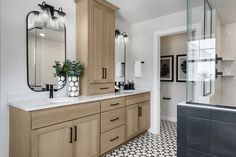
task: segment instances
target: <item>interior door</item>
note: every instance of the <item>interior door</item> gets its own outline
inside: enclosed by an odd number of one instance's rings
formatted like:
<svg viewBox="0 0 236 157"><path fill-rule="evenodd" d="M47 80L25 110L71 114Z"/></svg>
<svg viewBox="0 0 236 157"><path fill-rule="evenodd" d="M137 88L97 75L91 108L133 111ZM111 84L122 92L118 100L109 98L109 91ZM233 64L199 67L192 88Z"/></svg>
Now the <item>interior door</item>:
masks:
<svg viewBox="0 0 236 157"><path fill-rule="evenodd" d="M72 122L68 122L60 124L44 128L33 131L32 136L32 157L72 157Z"/></svg>
<svg viewBox="0 0 236 157"><path fill-rule="evenodd" d="M114 66L115 64L115 15L114 11L111 10L107 8L104 12L105 19L104 28L104 48L103 61L103 66L105 69L105 78L106 82L114 82L115 74Z"/></svg>
<svg viewBox="0 0 236 157"><path fill-rule="evenodd" d="M134 104L136 105L133 105L126 107L126 139L129 139L137 135L138 133L138 104Z"/></svg>
<svg viewBox="0 0 236 157"><path fill-rule="evenodd" d="M95 1L91 1L92 5L91 10L91 36L90 41L91 41L90 60L91 65L90 68L90 73L91 77L90 82L93 83L102 83L105 78L105 67L103 67L103 62L102 64L103 59L104 49L104 24L106 20L105 21L104 12L104 7Z"/></svg>
<svg viewBox="0 0 236 157"><path fill-rule="evenodd" d="M74 142L73 153L73 157L95 157L99 156L99 145L100 141L99 137L100 131L100 124L99 115L94 115L96 116L92 116L74 121L74 136L73 140Z"/></svg>
<svg viewBox="0 0 236 157"><path fill-rule="evenodd" d="M145 101L147 102L140 103L139 106L139 131L140 133L145 131L150 128L150 101Z"/></svg>

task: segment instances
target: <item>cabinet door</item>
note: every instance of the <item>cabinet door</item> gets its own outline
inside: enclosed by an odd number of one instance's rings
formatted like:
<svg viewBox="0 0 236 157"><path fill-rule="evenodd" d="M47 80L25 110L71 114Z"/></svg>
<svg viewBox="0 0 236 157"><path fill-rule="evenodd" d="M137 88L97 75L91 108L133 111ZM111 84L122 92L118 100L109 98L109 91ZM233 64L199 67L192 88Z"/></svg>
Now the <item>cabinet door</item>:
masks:
<svg viewBox="0 0 236 157"><path fill-rule="evenodd" d="M134 104L136 105L133 105L126 107L126 139L129 139L137 135L138 133L138 104Z"/></svg>
<svg viewBox="0 0 236 157"><path fill-rule="evenodd" d="M105 21L104 26L104 50L105 48L103 55L103 66L105 69L105 78L106 82L114 82L115 74L115 66L114 68L115 62L115 15L114 11L111 10L107 8L104 12Z"/></svg>
<svg viewBox="0 0 236 157"><path fill-rule="evenodd" d="M104 52L104 24L106 20L105 16L104 15L104 7L95 1L91 1L91 35L90 40L91 44L90 51L90 57L89 55L90 61L90 83L99 83L104 82L105 76L105 68L103 65L102 60Z"/></svg>
<svg viewBox="0 0 236 157"><path fill-rule="evenodd" d="M140 133L145 131L150 128L150 102L148 101L146 102L144 102L139 105L139 114L138 112L139 116L139 131Z"/></svg>
<svg viewBox="0 0 236 157"><path fill-rule="evenodd" d="M73 140L74 144L73 151L73 157L95 157L99 156L99 147L100 139L99 141L100 128L100 124L99 115L94 115L96 116L92 116L81 119L74 121L74 135Z"/></svg>
<svg viewBox="0 0 236 157"><path fill-rule="evenodd" d="M66 122L68 123L64 123L57 125L55 125L48 127L32 131L32 157L72 157L72 122Z"/></svg>

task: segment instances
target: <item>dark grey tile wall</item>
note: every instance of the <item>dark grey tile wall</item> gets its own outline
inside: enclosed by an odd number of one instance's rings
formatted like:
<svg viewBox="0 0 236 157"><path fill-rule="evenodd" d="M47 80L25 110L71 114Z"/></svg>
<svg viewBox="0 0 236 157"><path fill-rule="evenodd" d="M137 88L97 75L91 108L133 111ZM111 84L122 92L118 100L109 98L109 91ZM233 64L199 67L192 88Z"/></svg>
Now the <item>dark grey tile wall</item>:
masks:
<svg viewBox="0 0 236 157"><path fill-rule="evenodd" d="M236 157L236 112L199 108L183 106L178 106L177 135L177 142L178 146L177 155L179 157Z"/></svg>

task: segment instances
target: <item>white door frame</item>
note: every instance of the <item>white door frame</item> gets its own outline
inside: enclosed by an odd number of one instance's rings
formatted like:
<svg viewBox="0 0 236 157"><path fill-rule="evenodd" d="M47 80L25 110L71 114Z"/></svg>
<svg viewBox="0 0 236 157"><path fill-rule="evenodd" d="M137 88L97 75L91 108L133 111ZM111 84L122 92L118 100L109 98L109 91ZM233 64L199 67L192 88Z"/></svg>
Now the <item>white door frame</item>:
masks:
<svg viewBox="0 0 236 157"><path fill-rule="evenodd" d="M153 61L153 86L152 95L151 118L151 128L149 131L155 134L159 134L160 132L160 67L160 41L161 37L171 35L188 32L187 31L187 27L185 26L181 26L183 27L178 27L170 29L154 32L154 42Z"/></svg>
<svg viewBox="0 0 236 157"><path fill-rule="evenodd" d="M155 134L159 134L160 132L160 108L160 41L161 37L165 36L178 34L187 32L187 26L179 26L181 27L177 27L169 29L158 31L154 32L154 40L153 63L153 86L151 104L151 126L152 126L149 131ZM191 29L196 31L197 32L197 36L201 36L201 23L195 23L197 24L192 24Z"/></svg>

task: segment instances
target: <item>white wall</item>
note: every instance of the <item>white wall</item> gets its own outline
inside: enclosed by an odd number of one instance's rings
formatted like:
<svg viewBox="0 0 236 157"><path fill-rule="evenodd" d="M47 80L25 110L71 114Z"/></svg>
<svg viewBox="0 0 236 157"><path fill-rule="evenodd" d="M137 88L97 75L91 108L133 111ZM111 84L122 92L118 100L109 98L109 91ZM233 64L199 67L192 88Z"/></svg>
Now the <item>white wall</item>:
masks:
<svg viewBox="0 0 236 157"><path fill-rule="evenodd" d="M161 118L166 120L175 121L177 120L177 104L186 100L186 89L185 82L176 82L176 68L177 70L176 63L176 55L186 54L186 46L187 34L185 33L180 33L182 34L178 34L161 37L161 56L172 55L174 55L174 81L172 82L161 82L160 86L161 86L160 92L161 112ZM161 99L164 97L169 97L172 99L170 100L165 100Z"/></svg>
<svg viewBox="0 0 236 157"><path fill-rule="evenodd" d="M1 109L0 113L1 117L0 122L1 126L0 149L0 157L9 157L9 118L9 109L7 103L9 101L20 98L31 98L48 97L48 93L36 93L32 91L27 87L26 72L26 15L32 10L39 10L37 4L43 2L40 0L1 0L1 22L0 20L1 28L1 86ZM67 52L68 58L72 59L75 58L75 5L73 0L69 1L59 0L47 0L47 3L55 5L58 9L61 5L67 14L66 18L67 22ZM62 95L66 95L65 89L56 94Z"/></svg>
<svg viewBox="0 0 236 157"><path fill-rule="evenodd" d="M154 48L153 50L154 45L153 44L154 32L171 28L184 26L186 23L185 18L186 20L186 11L176 13L146 21L131 25L131 39L132 37L131 46L131 51L128 56L130 60L128 68L129 74L128 76L131 80L134 76L134 68L133 64L135 60L141 60L145 61L143 72L144 72L143 77L143 78L136 79L136 85L140 88L148 88L152 89L153 67L153 54Z"/></svg>
<svg viewBox="0 0 236 157"><path fill-rule="evenodd" d="M228 59L232 59L236 60L236 44L235 46L236 40L236 23L232 23L234 24L230 24L224 25L222 27L222 54L223 58ZM235 105L236 103L236 94L235 90L236 86L236 78L235 76L231 78L222 78L222 103L226 105ZM223 63L222 65L222 69L224 72L228 72L234 75L236 74L236 70L235 65L236 67L236 63L235 61L233 62Z"/></svg>

